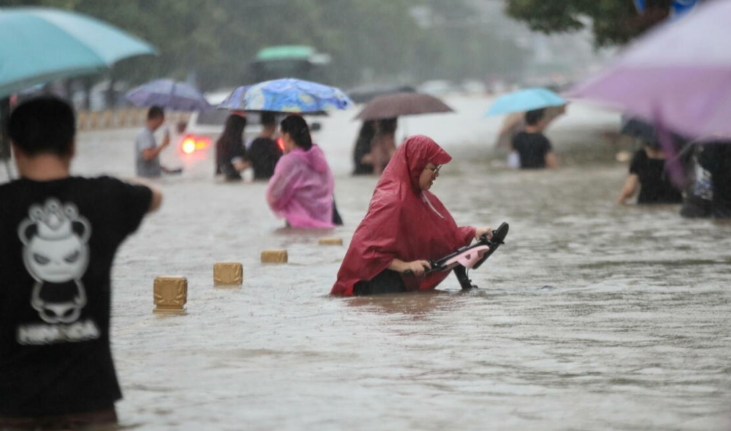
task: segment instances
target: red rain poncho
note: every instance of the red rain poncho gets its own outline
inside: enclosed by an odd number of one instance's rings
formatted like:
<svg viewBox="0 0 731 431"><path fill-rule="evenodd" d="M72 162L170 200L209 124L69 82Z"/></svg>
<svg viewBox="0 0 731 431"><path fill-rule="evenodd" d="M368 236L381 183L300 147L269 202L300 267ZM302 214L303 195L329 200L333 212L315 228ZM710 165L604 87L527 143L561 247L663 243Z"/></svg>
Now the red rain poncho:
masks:
<svg viewBox="0 0 731 431"><path fill-rule="evenodd" d="M431 139L425 136L414 136L401 145L389 163L376 187L366 216L356 230L337 276L337 280L330 294L353 295L354 284L362 280L370 280L389 266L395 258L406 262L438 259L470 243L475 235L475 227L459 227L444 206L435 195L419 188L419 177L429 162L439 165L448 163L452 158ZM448 276L449 271L432 273L425 277L401 276L408 290L424 290L433 289Z"/></svg>

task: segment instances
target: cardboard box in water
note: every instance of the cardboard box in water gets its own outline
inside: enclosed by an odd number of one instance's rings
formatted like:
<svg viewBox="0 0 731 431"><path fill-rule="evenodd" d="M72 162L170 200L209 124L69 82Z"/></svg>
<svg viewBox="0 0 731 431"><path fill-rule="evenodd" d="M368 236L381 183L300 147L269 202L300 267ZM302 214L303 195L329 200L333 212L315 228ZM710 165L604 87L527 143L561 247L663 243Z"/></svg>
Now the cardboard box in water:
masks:
<svg viewBox="0 0 731 431"><path fill-rule="evenodd" d="M155 278L154 283L154 301L156 308L152 311L158 312L181 313L185 311L184 306L187 301L187 280L185 277L173 276L163 276Z"/></svg>
<svg viewBox="0 0 731 431"><path fill-rule="evenodd" d="M214 278L214 284L217 285L240 286L243 282L243 265L240 263L227 262L225 263L215 263L213 268Z"/></svg>
<svg viewBox="0 0 731 431"><path fill-rule="evenodd" d="M287 250L266 250L261 252L261 263L288 263L288 255Z"/></svg>

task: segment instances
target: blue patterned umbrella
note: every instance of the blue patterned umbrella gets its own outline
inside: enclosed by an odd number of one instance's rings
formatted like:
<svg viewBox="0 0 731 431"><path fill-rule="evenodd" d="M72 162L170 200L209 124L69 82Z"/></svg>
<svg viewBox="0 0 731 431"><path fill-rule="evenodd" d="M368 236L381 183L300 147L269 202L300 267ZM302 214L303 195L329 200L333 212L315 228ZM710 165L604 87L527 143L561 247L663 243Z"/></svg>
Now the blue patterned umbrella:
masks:
<svg viewBox="0 0 731 431"><path fill-rule="evenodd" d="M144 107L159 106L168 109L182 111L199 111L211 109L211 106L197 89L187 84L168 79L158 79L133 89L126 93L126 98L139 107Z"/></svg>
<svg viewBox="0 0 731 431"><path fill-rule="evenodd" d="M218 109L239 110L245 110L245 104L244 97L247 91L252 86L242 86L237 88L230 94L226 98L226 99L217 106Z"/></svg>
<svg viewBox="0 0 731 431"><path fill-rule="evenodd" d="M308 113L338 109L343 111L354 104L343 91L337 88L307 81L288 78L259 83L248 88L243 94L243 104L237 106L241 109L251 111L272 111L288 113Z"/></svg>

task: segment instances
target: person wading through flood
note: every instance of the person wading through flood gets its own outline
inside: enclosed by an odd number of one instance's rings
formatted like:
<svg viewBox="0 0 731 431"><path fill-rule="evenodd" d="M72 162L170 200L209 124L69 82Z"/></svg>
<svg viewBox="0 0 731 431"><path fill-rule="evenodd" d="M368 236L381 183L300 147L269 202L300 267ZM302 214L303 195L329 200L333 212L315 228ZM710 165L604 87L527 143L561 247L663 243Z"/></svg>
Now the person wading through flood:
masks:
<svg viewBox="0 0 731 431"><path fill-rule="evenodd" d="M334 179L323 152L317 145L313 144L307 123L301 116L290 115L281 122L281 138L284 144L285 153L279 160L266 190L267 202L277 217L285 219L289 227L312 228L334 228Z"/></svg>
<svg viewBox="0 0 731 431"><path fill-rule="evenodd" d="M0 430L83 429L93 425L117 423L117 417L114 404L121 396L110 347L111 273L115 254L121 243L139 227L146 213L154 211L160 206L162 195L150 187L130 184L110 177L89 178L70 176L70 164L75 154L75 120L73 110L65 101L52 97L41 97L21 104L11 114L8 127L20 179L0 186L0 308Z"/></svg>
<svg viewBox="0 0 731 431"><path fill-rule="evenodd" d="M398 124L398 118L379 119L376 124L376 132L371 143L370 162L373 166L373 173L377 175L381 175L396 151L396 146L395 135Z"/></svg>
<svg viewBox="0 0 731 431"><path fill-rule="evenodd" d="M640 191L637 204L678 204L682 202L682 194L672 183L669 175L666 171L666 157L664 152L657 141L643 141L643 148L636 152L631 162L628 177L616 203L623 204L636 193L639 187Z"/></svg>
<svg viewBox="0 0 731 431"><path fill-rule="evenodd" d="M254 173L253 180L268 180L273 176L275 167L279 159L282 155L282 151L273 138L276 132L276 121L275 114L271 112L262 112L261 119L262 130L258 137L252 141L246 152L246 163L253 168Z"/></svg>
<svg viewBox="0 0 731 431"><path fill-rule="evenodd" d="M512 149L519 155L520 165L520 169L532 169L557 168L558 164L550 142L543 133L551 120L546 115L546 109L538 109L525 112L525 130L516 134L512 140Z"/></svg>
<svg viewBox="0 0 731 431"><path fill-rule="evenodd" d="M439 174L440 167L451 161L451 157L433 140L425 136L414 136L401 145L387 167L375 189L367 214L356 230L331 292L336 295L363 295L424 290L432 290L447 277L450 271L437 272L424 276L425 271L431 268L428 260L435 260L453 252L485 234L491 238L492 228L459 227L439 199L429 191ZM456 266L455 272L459 278L466 277L464 267ZM412 271L414 276L402 274L408 270Z"/></svg>
<svg viewBox="0 0 731 431"><path fill-rule="evenodd" d="M243 114L233 113L227 118L224 130L216 143L216 175L223 175L226 181L242 181L241 172L247 167L244 161L245 153L245 149L243 139L243 135L247 122L247 118Z"/></svg>

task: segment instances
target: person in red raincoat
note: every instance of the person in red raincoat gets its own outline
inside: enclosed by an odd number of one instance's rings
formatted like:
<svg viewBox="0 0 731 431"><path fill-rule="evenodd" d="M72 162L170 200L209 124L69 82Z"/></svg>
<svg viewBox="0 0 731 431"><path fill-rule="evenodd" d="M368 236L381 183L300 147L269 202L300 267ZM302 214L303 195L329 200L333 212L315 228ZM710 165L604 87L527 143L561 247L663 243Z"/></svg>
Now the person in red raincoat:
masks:
<svg viewBox="0 0 731 431"><path fill-rule="evenodd" d="M429 260L439 259L485 234L491 236L492 228L459 227L439 199L429 191L439 172L441 166L451 161L451 157L433 140L425 136L414 136L402 144L392 158L376 187L367 214L356 230L331 292L335 295L363 295L412 291L433 289L448 276L450 271L442 271L424 275L425 271L430 268ZM462 271L457 276L464 275L465 267L457 266L454 271ZM414 275L403 275L409 269Z"/></svg>

